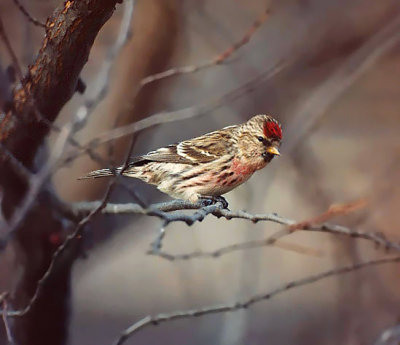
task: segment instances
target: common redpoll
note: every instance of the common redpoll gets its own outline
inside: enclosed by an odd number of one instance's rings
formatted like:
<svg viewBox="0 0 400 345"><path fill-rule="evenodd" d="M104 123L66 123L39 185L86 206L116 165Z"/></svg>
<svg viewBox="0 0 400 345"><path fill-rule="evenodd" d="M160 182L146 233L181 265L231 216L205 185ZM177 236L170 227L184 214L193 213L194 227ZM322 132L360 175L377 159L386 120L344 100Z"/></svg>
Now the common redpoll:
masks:
<svg viewBox="0 0 400 345"><path fill-rule="evenodd" d="M246 122L242 124L230 126L192 139L187 140L152 151L142 156L134 157L121 175L137 178L147 183L156 185L159 190L173 197L196 202L200 199L206 199L214 201L220 201L227 205L226 201L221 195L226 193L248 180L256 170L262 169L272 160L275 155L280 155L278 150L282 137L281 125L273 118L267 115L256 115ZM115 175L121 171L122 167L114 169L102 169L91 172L82 178L95 178Z"/></svg>

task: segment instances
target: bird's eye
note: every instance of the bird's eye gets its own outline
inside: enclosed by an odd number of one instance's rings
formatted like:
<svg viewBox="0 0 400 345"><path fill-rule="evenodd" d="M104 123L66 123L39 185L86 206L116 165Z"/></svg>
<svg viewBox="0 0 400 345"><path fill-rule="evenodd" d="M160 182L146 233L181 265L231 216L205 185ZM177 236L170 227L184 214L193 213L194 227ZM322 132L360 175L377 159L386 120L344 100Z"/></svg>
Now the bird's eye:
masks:
<svg viewBox="0 0 400 345"><path fill-rule="evenodd" d="M261 136L260 135L257 139L259 140L257 141L263 142L264 140L265 139Z"/></svg>

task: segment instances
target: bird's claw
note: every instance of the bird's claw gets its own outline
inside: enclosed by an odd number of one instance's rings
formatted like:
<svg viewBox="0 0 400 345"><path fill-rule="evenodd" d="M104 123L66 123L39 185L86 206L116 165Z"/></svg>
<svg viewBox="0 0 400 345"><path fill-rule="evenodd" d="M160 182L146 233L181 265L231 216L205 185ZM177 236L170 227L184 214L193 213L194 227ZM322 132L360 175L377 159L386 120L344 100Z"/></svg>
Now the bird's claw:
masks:
<svg viewBox="0 0 400 345"><path fill-rule="evenodd" d="M222 196L218 196L217 198L216 196L216 202L220 202L222 205L224 209L228 209L229 204L228 204L227 200L223 197Z"/></svg>
<svg viewBox="0 0 400 345"><path fill-rule="evenodd" d="M219 202L221 203L223 208L226 209L228 209L229 204L225 198L221 196L205 196L201 198L206 206L207 206L218 203Z"/></svg>

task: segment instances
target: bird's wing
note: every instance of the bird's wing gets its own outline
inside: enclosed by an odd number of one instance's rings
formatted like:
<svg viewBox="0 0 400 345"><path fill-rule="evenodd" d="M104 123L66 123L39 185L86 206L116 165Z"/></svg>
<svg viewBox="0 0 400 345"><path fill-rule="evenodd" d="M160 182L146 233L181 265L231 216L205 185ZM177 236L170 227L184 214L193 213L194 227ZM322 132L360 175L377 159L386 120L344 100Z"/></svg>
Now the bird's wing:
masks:
<svg viewBox="0 0 400 345"><path fill-rule="evenodd" d="M170 145L148 153L142 156L136 157L130 162L130 166L136 166L149 161L162 162L177 163L194 165L213 161L219 158L228 152L230 144L229 143L230 136L229 131L221 131L212 132L197 138L186 140L176 144Z"/></svg>

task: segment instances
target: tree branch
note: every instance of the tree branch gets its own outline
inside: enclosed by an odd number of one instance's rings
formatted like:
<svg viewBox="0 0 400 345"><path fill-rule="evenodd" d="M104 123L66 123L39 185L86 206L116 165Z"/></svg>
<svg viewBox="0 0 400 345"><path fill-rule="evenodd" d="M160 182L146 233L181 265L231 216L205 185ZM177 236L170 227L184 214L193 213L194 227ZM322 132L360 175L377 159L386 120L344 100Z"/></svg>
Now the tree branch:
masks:
<svg viewBox="0 0 400 345"><path fill-rule="evenodd" d="M375 345L397 345L399 344L400 336L400 326L398 325L397 325L390 328L384 330L374 344Z"/></svg>
<svg viewBox="0 0 400 345"><path fill-rule="evenodd" d="M25 76L17 69L19 82L13 93L10 105L0 117L0 167L0 188L4 196L1 205L7 227L14 229L13 239L10 243L16 250L21 270L12 292L12 309L19 310L19 318L13 320L13 331L15 342L21 345L36 344L66 345L68 328L71 267L78 253L80 241L76 236L65 241L66 236L72 232L75 225L64 211L64 206L49 187L48 177L70 138L74 123L62 128L52 157L44 164L34 164L41 146L50 130L57 127L53 124L64 105L73 95L77 89L80 73L86 62L96 36L103 25L111 16L118 0L66 0L46 22L46 34L36 59ZM75 229L78 235L84 225L97 211L93 210L87 217L83 218ZM25 173L17 173L19 163L26 167ZM51 241L56 236L57 242ZM6 314L10 316L9 309Z"/></svg>
<svg viewBox="0 0 400 345"><path fill-rule="evenodd" d="M249 27L242 37L230 47L219 54L213 58L197 64L180 67L175 67L162 72L151 75L146 77L141 80L138 91L143 87L153 82L173 76L197 72L206 68L219 65L224 63L228 59L236 52L249 42L255 33L262 25L267 19L270 13L270 9L266 9L259 18L255 20L253 24Z"/></svg>
<svg viewBox="0 0 400 345"><path fill-rule="evenodd" d="M292 118L285 131L287 140L284 147L285 152L292 152L313 129L320 124L322 119L333 102L345 92L348 88L380 59L398 44L400 37L400 17L398 14L394 19L389 22L381 29L351 54L344 61L311 95L295 112L295 116Z"/></svg>
<svg viewBox="0 0 400 345"><path fill-rule="evenodd" d="M368 233L355 230L344 226L324 222L322 223L312 222L313 219L321 219L321 217L316 217L306 221L298 222L294 220L280 216L276 213L258 214L254 214L244 211L232 211L222 208L220 204L205 206L201 203L194 204L189 202L178 200L173 200L169 202L154 204L146 208L134 203L122 204L107 204L102 210L102 214L109 214L132 215L137 214L153 216L157 217L163 220L166 224L179 221L191 225L198 221L202 221L207 216L212 215L218 218L222 217L228 220L233 219L243 219L256 223L260 221L267 221L289 226L284 234L289 234L295 231L314 231L365 239L385 248L400 251L400 244L389 240L376 233ZM81 217L89 212L98 206L100 202L83 202L72 204L72 211L75 217ZM180 212L174 214L170 212L181 210L198 210L191 215ZM332 216L338 215L337 210L334 206ZM324 212L323 219L327 220L327 212ZM351 205L357 203L348 203Z"/></svg>
<svg viewBox="0 0 400 345"><path fill-rule="evenodd" d="M46 28L46 24L45 24L41 22L37 19L30 15L29 13L19 0L13 0L13 1L16 6L20 11L27 19L28 21L37 26L41 27Z"/></svg>
<svg viewBox="0 0 400 345"><path fill-rule="evenodd" d="M290 64L286 62L281 62L262 73L255 78L235 89L219 97L210 100L202 104L189 107L173 111L164 111L153 115L133 123L118 127L100 134L100 135L84 144L82 144L83 148L71 153L64 161L69 162L80 155L85 153L89 150L98 147L98 146L140 131L153 126L165 123L187 119L202 115L221 106L247 94L256 88L256 86L268 79L276 75Z"/></svg>
<svg viewBox="0 0 400 345"><path fill-rule="evenodd" d="M337 268L330 270L301 279L292 281L264 294L251 296L241 301L196 309L175 311L175 312L158 314L154 316L147 316L125 329L115 341L112 345L121 345L130 337L148 326L153 326L178 319L184 319L193 318L205 315L237 311L241 309L245 309L257 303L268 300L289 290L320 281L330 277L347 273L362 269L371 266L400 262L400 256L396 256L375 260L366 261Z"/></svg>
<svg viewBox="0 0 400 345"><path fill-rule="evenodd" d="M8 111L0 124L0 142L5 143L9 150L21 161L27 166L31 165L36 152L49 130L48 126L35 113L35 107L47 122L52 123L64 105L72 96L76 89L80 72L87 61L89 53L98 32L103 25L113 13L117 0L87 0L83 1L67 0L48 20L46 24L46 35L36 60L29 68L28 74L22 82L22 86L14 90L14 105L12 110ZM34 137L30 134L34 132Z"/></svg>
<svg viewBox="0 0 400 345"><path fill-rule="evenodd" d="M94 84L95 89L94 94L90 99L87 99L83 105L79 107L76 113L76 118L78 119L78 123L76 127L76 131L83 127L86 123L88 118L98 105L106 97L109 87L112 70L114 66L114 61L131 36L131 25L133 16L134 4L134 0L127 0L125 3L124 13L119 32L114 45L106 57L98 74L97 80Z"/></svg>
<svg viewBox="0 0 400 345"><path fill-rule="evenodd" d="M7 300L8 296L8 292L2 292L4 293L0 294L0 304L2 304L2 310L3 308L2 315L2 319L6 333L7 339L9 345L13 345L15 343L14 342L12 334L8 320L7 314L8 310L8 304Z"/></svg>
<svg viewBox="0 0 400 345"><path fill-rule="evenodd" d="M197 258L218 258L224 255L237 251L257 248L269 246L291 251L300 254L315 256L320 257L323 255L322 251L292 243L280 241L278 242L273 238L265 238L267 239L249 241L221 247L213 251L197 251L181 254L173 254L159 250L149 250L148 254L158 256L169 261L189 260Z"/></svg>

